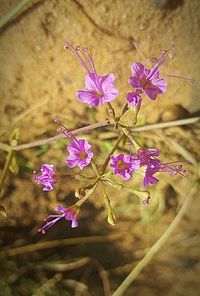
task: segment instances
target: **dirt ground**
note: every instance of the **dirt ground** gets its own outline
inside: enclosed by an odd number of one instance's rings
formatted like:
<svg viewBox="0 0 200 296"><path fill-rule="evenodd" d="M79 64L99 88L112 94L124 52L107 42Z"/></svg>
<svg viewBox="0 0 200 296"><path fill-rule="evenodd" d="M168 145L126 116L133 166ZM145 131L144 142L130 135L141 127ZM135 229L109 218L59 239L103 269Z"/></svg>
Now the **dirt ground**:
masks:
<svg viewBox="0 0 200 296"><path fill-rule="evenodd" d="M64 51L63 44L66 39L77 45L89 48L93 55L98 72L104 74L110 72L115 73L117 87L120 94L113 104L118 112L124 104L126 93L131 90L127 81L130 75L130 65L136 61L145 62L148 57L158 57L164 49L173 44L175 56L162 70L162 75L170 74L193 78L196 82L192 85L184 80L168 78L168 91L154 102L147 99L143 102L140 121L145 124L178 119L196 115L200 108L199 90L200 72L200 60L199 56L200 4L198 0L114 0L84 0L54 0L44 1L32 1L14 20L3 27L0 32L0 75L1 79L0 94L0 143L8 143L14 127L20 130L19 144L26 143L56 135L53 119L58 118L72 129L105 119L107 115L104 107L92 111L84 104L76 104L75 91L83 88L85 72L69 51ZM91 245L80 245L27 254L9 258L0 257L0 295L33 295L45 282L59 274L59 270L41 267L41 263L52 262L69 262L87 256L95 259L108 271L112 292L116 288L134 266L165 230L172 220L184 198L189 198L189 192L197 171L197 166L186 164L188 175L185 179L177 177L173 180L168 177L162 177L158 185L151 190L155 200L150 209L144 209L136 202L132 202L131 197L121 193L109 192L117 198L112 201L115 208L118 222L115 228L106 224L102 201L97 198L90 201L81 214L81 226L75 231L67 227L67 237L72 237L121 233L123 239ZM7 181L2 201L9 218L0 218L0 244L3 249L34 242L66 237L66 223L61 224L54 230L42 238L36 232L44 216L51 212L58 202L72 202L76 182L71 177L62 183L56 191L45 194L31 180L31 172L43 162L52 162L63 170L66 154L64 145L61 141L52 145L28 149L19 152L16 157L19 164L19 173L15 176L11 175ZM124 295L152 296L156 295L171 296L200 296L200 272L199 201L197 193L177 231L167 244L144 270ZM172 145L171 138L187 150L197 164L199 155L199 125L192 125L184 128L176 127L154 133L145 132L139 135L139 140L150 146L156 145L161 148L163 159L183 159L183 153ZM36 295L74 295L74 282L66 281L70 279L86 282L89 288L89 295L103 295L102 285L99 276L98 269L94 263L88 266L61 273L63 277ZM1 0L0 5L0 19L20 1L14 0ZM0 152L0 164L3 168L6 155L2 148Z"/></svg>

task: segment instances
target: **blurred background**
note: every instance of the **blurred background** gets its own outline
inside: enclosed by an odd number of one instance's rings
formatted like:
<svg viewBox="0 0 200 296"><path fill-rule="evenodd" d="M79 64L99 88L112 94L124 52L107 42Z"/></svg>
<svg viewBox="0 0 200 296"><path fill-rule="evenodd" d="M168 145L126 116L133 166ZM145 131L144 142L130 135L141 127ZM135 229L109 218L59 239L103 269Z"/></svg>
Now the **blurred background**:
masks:
<svg viewBox="0 0 200 296"><path fill-rule="evenodd" d="M138 133L137 138L142 145L160 148L162 157L164 161L183 160L190 160L191 164L185 163L188 177L159 176L160 181L156 187L150 187L152 201L150 206L144 207L133 194L107 188L117 219L117 224L114 228L106 222L106 216L100 189L84 206L79 215L80 226L73 230L66 221L61 221L43 237L36 232L45 216L51 213L57 204L69 205L75 201L74 192L79 183L74 177L78 170L73 173L65 166L66 150L66 140L60 140L49 145L44 145L15 152L11 165L11 170L6 178L1 198L0 235L0 296L53 295L110 295L132 269L143 257L171 223L185 199L193 198L184 217L174 233L166 244L132 284L124 295L200 296L200 260L199 213L200 207L198 190L191 197L190 192L198 173L199 142L200 136L198 122L187 126L159 129ZM172 78L168 78L168 91L154 102L145 97L139 117L139 125L153 124L198 116L200 105L199 95L200 63L199 53L200 5L199 0L92 0L41 0L35 1L21 0L0 0L0 7L0 140L0 164L2 173L8 152L7 147L14 130L18 129L19 135L18 144L28 143L57 135L53 119L58 118L71 129L80 127L106 119L107 115L105 107L93 109L76 101L75 92L84 86L85 73L70 52L64 51L63 44L66 39L76 45L89 48L93 56L97 70L101 74L114 72L119 95L113 104L118 113L124 105L126 93L131 90L128 81L130 74L130 65L137 60L143 63L150 57L159 57L163 49L174 45L174 57L162 70L162 76L170 74L192 78L196 81L193 85L186 81ZM68 175L63 178L52 192L44 193L39 185L32 183L32 171L39 168L42 163L53 163L59 170ZM108 138L109 130L102 129L87 135L93 145L100 145L96 148L97 163L101 164L106 155L112 148L113 140ZM51 249L48 245L42 250L37 250L38 242L47 242L51 240L58 240L58 246ZM19 253L8 253L10 249L33 244L28 253L19 248ZM77 238L71 246L60 246L59 241L69 238ZM141 179L136 177L133 183L137 188L141 188ZM88 236L93 238L84 243L78 238ZM90 174L90 170L86 168L86 173Z"/></svg>

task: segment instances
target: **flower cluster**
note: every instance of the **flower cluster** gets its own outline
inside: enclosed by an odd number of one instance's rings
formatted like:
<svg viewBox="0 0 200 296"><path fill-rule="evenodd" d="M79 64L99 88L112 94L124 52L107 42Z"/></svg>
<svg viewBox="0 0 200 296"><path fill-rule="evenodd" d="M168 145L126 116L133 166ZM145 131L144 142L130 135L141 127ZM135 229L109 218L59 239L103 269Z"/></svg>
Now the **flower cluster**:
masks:
<svg viewBox="0 0 200 296"><path fill-rule="evenodd" d="M162 163L157 157L160 153L158 149L142 148L135 153L128 156L121 154L117 156L112 155L110 158L111 162L110 167L114 168L114 174L118 174L122 176L123 179L127 180L132 177L132 173L141 167L145 167L143 182L143 186L146 187L152 184L157 184L158 180L154 175L155 173L162 172L166 172L173 176L180 174L185 177L186 171L182 169L182 165L178 164L178 162Z"/></svg>
<svg viewBox="0 0 200 296"><path fill-rule="evenodd" d="M160 57L155 63L153 67L149 69L144 65L137 61L131 65L132 74L129 79L129 84L135 90L127 93L125 106L120 117L115 117L115 111L110 103L118 96L118 90L114 87L115 79L114 73L99 75L96 70L92 56L88 49L73 45L65 40L65 49L71 51L83 67L86 72L85 81L85 88L77 91L76 96L79 101L93 107L98 107L105 103L109 116L108 124L113 125L116 130L123 134L122 137L128 138L135 146L136 152L129 155L122 154L116 155L114 153L120 142L121 134L116 145L106 159L100 170L93 160L94 155L87 140L78 138L57 119L55 121L57 125L57 131L63 133L69 141L67 148L69 154L66 160L66 165L70 168L78 167L81 171L91 164L95 177L79 176L81 180L86 180L87 184L82 187L77 189L75 195L80 200L70 207L57 206L55 210L58 214L49 215L45 220L44 225L38 230L43 234L57 222L63 218L68 221L71 221L71 227L74 228L78 226L77 216L79 209L82 204L96 189L100 182L102 186L104 199L107 210L109 223L114 225L116 220L111 205L109 198L103 185L108 184L120 189L129 187L119 184L115 184L110 179L113 173L122 177L125 181L131 179L133 173L142 167L144 172L144 175L142 183L144 187L155 184L159 181L155 176L156 173L162 172L166 172L173 176L177 174L185 175L185 170L182 169L182 165L178 162L164 163L160 161L158 157L160 153L157 148L152 149L148 148L139 147L127 126L120 122L121 116L130 108L136 108L136 119L133 123L137 123L137 115L140 109L143 93L152 100L155 100L159 94L164 94L167 89L167 84L166 80L160 77L160 65L166 63L166 56L169 50L165 50ZM39 184L43 185L43 191L52 191L57 180L57 174L52 164L43 164L40 169L40 173L33 172L33 180ZM141 198L145 204L149 204L150 195L148 191L144 191L132 189L131 192L133 192ZM113 171L107 171L107 167L109 163ZM170 77L182 78L177 76L167 75Z"/></svg>

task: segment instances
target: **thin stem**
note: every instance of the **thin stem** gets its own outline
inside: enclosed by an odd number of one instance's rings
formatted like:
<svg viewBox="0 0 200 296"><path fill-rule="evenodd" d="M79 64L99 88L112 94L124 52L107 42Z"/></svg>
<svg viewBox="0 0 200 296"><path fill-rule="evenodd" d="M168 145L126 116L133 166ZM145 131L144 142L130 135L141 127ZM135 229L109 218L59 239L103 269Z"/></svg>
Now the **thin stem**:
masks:
<svg viewBox="0 0 200 296"><path fill-rule="evenodd" d="M25 144L19 145L18 145L12 149L18 151L25 149L33 147L40 146L45 144L49 144L58 140L66 137L65 135L61 134L58 135L47 139L40 140ZM103 121L83 127L72 131L73 135L82 134L80 133L85 133L91 130L109 125L109 121Z"/></svg>
<svg viewBox="0 0 200 296"><path fill-rule="evenodd" d="M173 121L165 122L154 124L137 127L132 128L130 131L139 132L147 131L151 130L167 128L171 127L178 126L193 124L199 121L200 117L195 117L191 118L187 118L179 120ZM65 137L65 136L61 134L59 135L45 139L36 141L29 143L18 145L17 146L13 148L13 150L18 151L23 150L29 148L40 146L45 144L49 144L54 142ZM73 131L71 132L75 135L78 134L85 133L93 129L94 129L107 126L110 124L109 120L105 121L104 121L89 125L85 127L80 128ZM0 149L9 152L9 145L2 143L0 143Z"/></svg>
<svg viewBox="0 0 200 296"><path fill-rule="evenodd" d="M129 130L125 127L123 127L119 125L119 129L123 132L126 137L128 137L131 142L134 146L136 150L137 151L140 147L140 146L135 139L131 134Z"/></svg>
<svg viewBox="0 0 200 296"><path fill-rule="evenodd" d="M84 51L87 52L88 57L90 61L91 66L94 73L97 74L96 70L92 56L92 55L88 49L86 48L85 47Z"/></svg>
<svg viewBox="0 0 200 296"><path fill-rule="evenodd" d="M137 277L146 266L152 259L157 252L163 247L171 235L174 231L185 214L188 210L188 206L190 205L193 200L195 191L197 189L195 185L194 187L193 185L191 192L190 191L191 197L189 198L187 194L187 197L184 203L176 216L170 225L164 233L156 242L150 249L146 255L144 257L133 269L126 278L112 295L113 296L119 296L126 295L124 294L127 289Z"/></svg>
<svg viewBox="0 0 200 296"><path fill-rule="evenodd" d="M7 23L11 21L16 15L18 15L19 11L20 13L22 9L30 2L32 2L32 0L23 0L20 2L13 8L4 16L0 19L0 28L4 27Z"/></svg>
<svg viewBox="0 0 200 296"><path fill-rule="evenodd" d="M110 281L109 283L108 273L104 268L96 259L92 258L92 261L97 268L99 272L99 275L102 281L104 290L104 296L109 296L111 295L110 290Z"/></svg>
<svg viewBox="0 0 200 296"><path fill-rule="evenodd" d="M63 239L49 241L45 241L37 243L27 245L15 248L7 249L5 249L2 253L7 255L8 256L13 256L30 252L47 249L54 248L62 246L81 244L88 244L100 242L106 243L104 242L109 241L118 240L122 238L121 234L113 234L115 235L99 236L94 236L82 237Z"/></svg>
<svg viewBox="0 0 200 296"><path fill-rule="evenodd" d="M93 61L92 56L87 48L80 48L79 51L79 53L80 51L86 60L91 69L91 73L93 73L97 74L96 71Z"/></svg>
<svg viewBox="0 0 200 296"><path fill-rule="evenodd" d="M116 123L115 111L111 104L111 103L108 102L107 104L107 108L108 114L110 118L113 122L111 123L113 123L117 124Z"/></svg>
<svg viewBox="0 0 200 296"><path fill-rule="evenodd" d="M120 114L119 119L122 117L124 113L125 113L129 110L128 103L126 103L123 108L121 115Z"/></svg>
<svg viewBox="0 0 200 296"><path fill-rule="evenodd" d="M98 169L97 164L92 161L91 162L92 168L98 179L100 176Z"/></svg>
<svg viewBox="0 0 200 296"><path fill-rule="evenodd" d="M139 127L135 127L131 129L131 131L138 132L147 131L152 130L165 128L177 126L186 125L195 123L199 121L200 117L195 117L191 118L187 118L173 121L166 122L163 122L155 124L147 125Z"/></svg>
<svg viewBox="0 0 200 296"><path fill-rule="evenodd" d="M8 173L12 158L13 154L13 149L11 148L7 156L7 159L2 172L0 179L0 198L2 197L2 193L4 184L6 179L6 177Z"/></svg>
<svg viewBox="0 0 200 296"><path fill-rule="evenodd" d="M95 182L96 183L94 183L92 188L88 190L88 191L85 195L85 196L81 198L78 202L75 203L75 207L76 206L80 208L83 203L93 194L99 182L98 181L97 179Z"/></svg>
<svg viewBox="0 0 200 296"><path fill-rule="evenodd" d="M120 143L124 136L124 134L120 135L115 145L112 150L107 157L104 162L101 169L101 175L104 174L110 160L110 157L115 151L118 147Z"/></svg>
<svg viewBox="0 0 200 296"><path fill-rule="evenodd" d="M67 49L71 50L71 51L75 56L80 63L84 68L88 75L90 72L90 71L82 58L78 53L79 49L79 46L77 46L74 48L72 44L71 44L67 41L65 41L66 46L65 44L64 48L65 50L69 50Z"/></svg>

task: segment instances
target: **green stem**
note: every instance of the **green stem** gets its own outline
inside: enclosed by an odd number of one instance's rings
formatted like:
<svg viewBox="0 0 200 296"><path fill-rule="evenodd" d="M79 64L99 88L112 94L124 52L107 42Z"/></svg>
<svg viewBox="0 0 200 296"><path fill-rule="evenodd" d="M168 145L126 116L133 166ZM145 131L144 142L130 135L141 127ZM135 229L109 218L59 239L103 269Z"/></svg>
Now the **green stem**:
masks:
<svg viewBox="0 0 200 296"><path fill-rule="evenodd" d="M111 120L112 121L114 121L111 123L116 123L115 111L111 104L112 103L107 103L107 108L108 114Z"/></svg>
<svg viewBox="0 0 200 296"><path fill-rule="evenodd" d="M93 194L98 184L98 179L93 185L93 187L87 192L89 193L85 193L87 194L77 202L76 201L75 206L79 207L80 208L85 201Z"/></svg>
<svg viewBox="0 0 200 296"><path fill-rule="evenodd" d="M124 134L120 135L115 145L112 150L107 157L104 162L101 169L101 175L104 174L108 164L110 160L110 157L115 151L118 147L119 143L120 143L124 136Z"/></svg>
<svg viewBox="0 0 200 296"><path fill-rule="evenodd" d="M120 114L119 119L129 110L128 106L127 102L123 108L121 115Z"/></svg>
<svg viewBox="0 0 200 296"><path fill-rule="evenodd" d="M0 19L0 28L4 27L7 23L11 21L18 13L20 13L27 4L33 0L23 0L20 2L13 8L4 16Z"/></svg>
<svg viewBox="0 0 200 296"><path fill-rule="evenodd" d="M137 151L138 149L142 147L139 145L131 134L129 130L126 128L119 125L119 129L124 133L124 135L128 137L131 142L134 146Z"/></svg>
<svg viewBox="0 0 200 296"><path fill-rule="evenodd" d="M92 161L91 162L92 168L98 179L99 177L100 179L100 174L98 170L97 164Z"/></svg>
<svg viewBox="0 0 200 296"><path fill-rule="evenodd" d="M6 177L8 173L9 169L13 154L13 150L11 148L9 152L10 153L8 153L6 162L3 169L0 179L0 198L2 197L2 193L4 184L6 179Z"/></svg>
<svg viewBox="0 0 200 296"><path fill-rule="evenodd" d="M119 296L126 295L124 294L127 289L137 277L146 266L152 259L155 255L165 244L178 225L181 220L185 214L188 210L188 205L192 202L193 198L196 188L196 186L193 186L190 198L187 194L187 197L182 207L179 211L177 215L164 233L156 242L150 249L146 255L144 257L133 269L126 278L112 295L113 296Z"/></svg>

